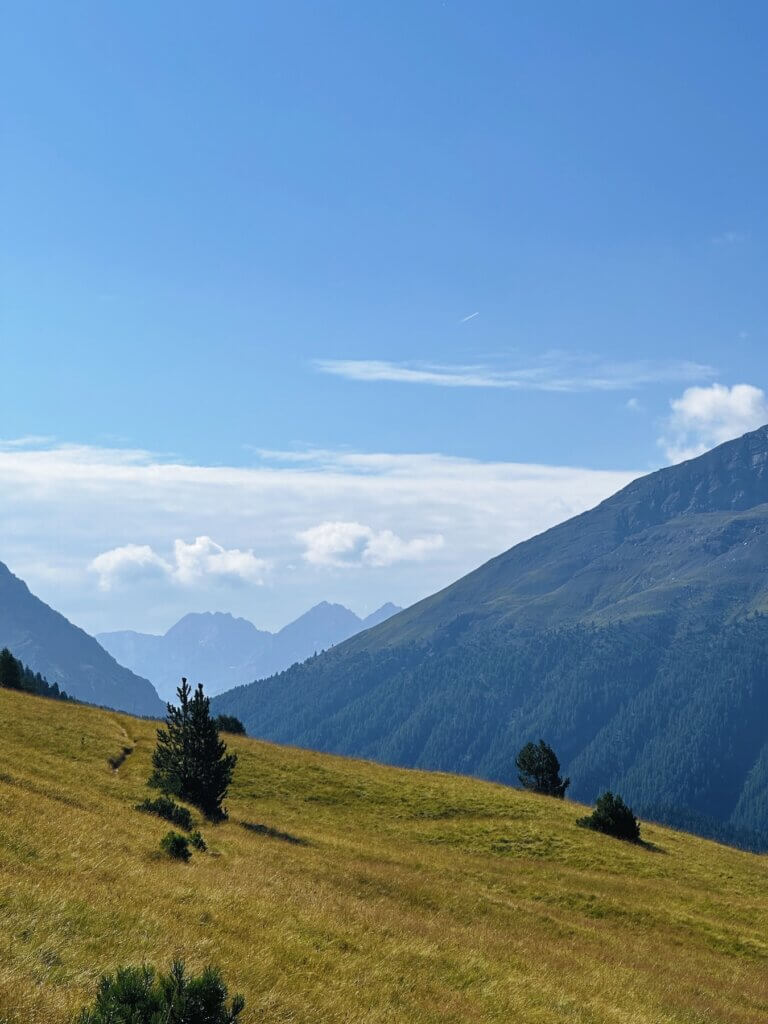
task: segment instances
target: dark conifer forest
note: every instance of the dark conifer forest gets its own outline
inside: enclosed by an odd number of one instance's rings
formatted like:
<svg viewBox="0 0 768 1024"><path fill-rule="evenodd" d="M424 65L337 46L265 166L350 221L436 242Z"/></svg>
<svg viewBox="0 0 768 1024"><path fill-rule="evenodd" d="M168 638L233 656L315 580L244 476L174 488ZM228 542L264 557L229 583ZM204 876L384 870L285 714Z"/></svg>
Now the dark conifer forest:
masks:
<svg viewBox="0 0 768 1024"><path fill-rule="evenodd" d="M40 696L63 700L70 699L65 691L60 689L57 683L50 684L39 672L34 672L13 656L8 648L4 648L0 653L0 686L27 692Z"/></svg>

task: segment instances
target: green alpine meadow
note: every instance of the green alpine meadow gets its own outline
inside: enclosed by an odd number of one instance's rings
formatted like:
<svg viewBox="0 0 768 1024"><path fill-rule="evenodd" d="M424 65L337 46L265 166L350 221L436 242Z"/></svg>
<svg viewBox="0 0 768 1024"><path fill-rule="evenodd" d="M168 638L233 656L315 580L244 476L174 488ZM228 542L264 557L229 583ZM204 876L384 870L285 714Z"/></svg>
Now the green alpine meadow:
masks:
<svg viewBox="0 0 768 1024"><path fill-rule="evenodd" d="M290 1021L296 1024L409 1021L415 1024L498 1022L621 1024L762 1024L768 1012L768 876L764 857L641 821L641 843L627 843L576 824L589 809L570 801L449 774L410 771L226 735L227 748L238 757L222 823L209 823L197 806L184 804L207 847L179 860L160 848L170 823L135 806L157 792L147 786L159 723L0 688L3 725L0 834L0 1019L5 1024L69 1024L94 1003L101 977L145 965L164 976L178 959L193 980L211 966L219 970L230 994L246 1000L241 1021ZM116 769L111 759L130 750Z"/></svg>

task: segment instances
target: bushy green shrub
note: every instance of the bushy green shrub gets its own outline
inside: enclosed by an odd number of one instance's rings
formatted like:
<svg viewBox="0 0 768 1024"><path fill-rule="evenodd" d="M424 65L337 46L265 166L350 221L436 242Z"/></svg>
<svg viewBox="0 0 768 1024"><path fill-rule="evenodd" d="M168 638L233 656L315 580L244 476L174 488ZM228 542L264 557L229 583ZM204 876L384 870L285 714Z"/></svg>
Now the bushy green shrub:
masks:
<svg viewBox="0 0 768 1024"><path fill-rule="evenodd" d="M229 1001L227 988L218 970L208 967L197 977L186 977L183 963L175 961L167 974L157 975L154 969L146 966L124 968L101 978L96 999L92 1006L83 1010L78 1018L77 1024L237 1024L244 1007L243 996L235 995Z"/></svg>
<svg viewBox="0 0 768 1024"><path fill-rule="evenodd" d="M169 797L161 796L153 800L147 799L136 805L136 809L143 812L154 814L185 830L190 830L193 824L192 815L188 809L181 806Z"/></svg>
<svg viewBox="0 0 768 1024"><path fill-rule="evenodd" d="M163 850L172 858L187 861L191 858L191 852L189 848L189 840L186 836L170 830L161 840L160 845Z"/></svg>
<svg viewBox="0 0 768 1024"><path fill-rule="evenodd" d="M215 720L217 729L222 732L234 734L245 734L246 730L244 724L237 717L225 714L219 714Z"/></svg>
<svg viewBox="0 0 768 1024"><path fill-rule="evenodd" d="M207 845L200 831L196 829L191 835L189 841L198 851L203 852L207 851Z"/></svg>
<svg viewBox="0 0 768 1024"><path fill-rule="evenodd" d="M640 836L639 824L632 811L619 796L608 791L597 799L595 809L592 814L578 820L578 824L620 839L637 842Z"/></svg>

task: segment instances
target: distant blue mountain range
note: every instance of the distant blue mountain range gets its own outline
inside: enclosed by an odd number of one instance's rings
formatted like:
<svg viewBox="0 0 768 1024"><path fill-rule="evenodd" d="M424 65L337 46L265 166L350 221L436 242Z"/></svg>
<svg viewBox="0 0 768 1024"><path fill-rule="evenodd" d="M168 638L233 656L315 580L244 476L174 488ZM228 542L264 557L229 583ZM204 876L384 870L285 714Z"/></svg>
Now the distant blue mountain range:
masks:
<svg viewBox="0 0 768 1024"><path fill-rule="evenodd" d="M363 619L342 605L322 602L276 633L260 630L248 620L220 612L192 613L186 615L163 635L124 631L100 633L97 637L99 643L121 664L150 679L163 699L173 699L181 676L185 676L194 684L202 682L207 693L216 694L233 686L269 676L382 622L402 609L389 602Z"/></svg>

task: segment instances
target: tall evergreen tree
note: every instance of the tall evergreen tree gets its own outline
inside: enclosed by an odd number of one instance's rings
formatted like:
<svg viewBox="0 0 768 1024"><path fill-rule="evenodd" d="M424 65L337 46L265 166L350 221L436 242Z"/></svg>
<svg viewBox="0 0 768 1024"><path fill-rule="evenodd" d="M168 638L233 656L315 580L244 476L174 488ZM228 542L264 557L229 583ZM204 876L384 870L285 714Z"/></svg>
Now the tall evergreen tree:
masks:
<svg viewBox="0 0 768 1024"><path fill-rule="evenodd" d="M564 780L560 777L560 763L552 748L542 739L538 745L530 742L523 747L517 756L515 763L519 773L519 781L523 787L535 792L556 797L563 798L570 783L569 777Z"/></svg>
<svg viewBox="0 0 768 1024"><path fill-rule="evenodd" d="M216 720L210 716L210 699L203 694L203 686L199 684L190 703L190 724L191 736L190 759L191 774L189 799L203 810L207 817L214 818L222 817L222 804L231 782L237 758L235 754L227 754L227 744L220 739Z"/></svg>
<svg viewBox="0 0 768 1024"><path fill-rule="evenodd" d="M0 686L18 690L22 689L22 664L15 659L10 650L6 647L0 651Z"/></svg>
<svg viewBox="0 0 768 1024"><path fill-rule="evenodd" d="M222 805L231 781L237 759L236 755L227 753L227 746L219 737L216 720L210 716L210 700L204 695L202 685L198 685L193 696L185 678L177 691L179 706L168 705L166 727L158 730L156 747L153 757L153 773L149 780L150 784L190 802L199 807L207 817L215 820L224 816Z"/></svg>
<svg viewBox="0 0 768 1024"><path fill-rule="evenodd" d="M168 702L167 707L166 726L157 730L157 743L152 758L153 771L148 784L168 793L184 798L189 789L190 781L190 714L189 709L191 689L185 677L181 679L181 684L177 689L178 707Z"/></svg>

